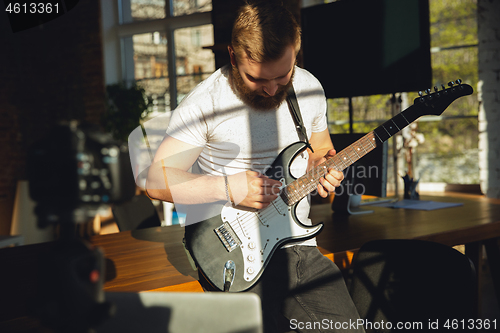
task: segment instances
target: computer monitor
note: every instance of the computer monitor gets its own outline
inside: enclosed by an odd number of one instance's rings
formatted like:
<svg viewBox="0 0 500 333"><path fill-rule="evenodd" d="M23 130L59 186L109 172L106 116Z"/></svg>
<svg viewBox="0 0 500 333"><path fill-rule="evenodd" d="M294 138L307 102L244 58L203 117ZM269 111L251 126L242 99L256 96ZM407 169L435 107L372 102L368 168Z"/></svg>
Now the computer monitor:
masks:
<svg viewBox="0 0 500 333"><path fill-rule="evenodd" d="M303 63L304 67L317 77L322 84L327 98L351 97L424 90L432 84L429 21L429 0L343 0L305 8L301 11Z"/></svg>
<svg viewBox="0 0 500 333"><path fill-rule="evenodd" d="M385 198L387 195L386 189L387 185L387 142L384 142L368 153L350 166L343 170L344 174L344 179L340 186L336 188L335 196L332 208L336 211L344 210L350 213L354 213L355 209L359 206L361 198L364 195ZM366 133L353 133L351 134L331 134L331 139L335 149L338 153L366 135Z"/></svg>

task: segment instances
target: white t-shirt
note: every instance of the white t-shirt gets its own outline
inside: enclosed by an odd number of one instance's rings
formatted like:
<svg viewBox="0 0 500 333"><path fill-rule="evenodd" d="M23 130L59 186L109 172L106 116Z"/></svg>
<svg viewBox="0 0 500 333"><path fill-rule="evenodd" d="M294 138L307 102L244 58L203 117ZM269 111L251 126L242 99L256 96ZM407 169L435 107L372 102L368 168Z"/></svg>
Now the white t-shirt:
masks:
<svg viewBox="0 0 500 333"><path fill-rule="evenodd" d="M224 172L229 175L248 170L252 170L261 172L274 161L281 151L294 142L300 141L288 105L285 100L277 109L264 111L256 110L243 103L234 92L229 84L230 66L225 66L214 73L191 91L173 113L166 134L186 143L204 148L197 161L202 173L219 176ZM326 111L326 101L323 89L318 80L306 70L296 67L293 82L303 121L309 139L312 132L321 132L327 128ZM305 174L309 154L305 151L292 162L291 171L295 178ZM310 208L308 200L302 200L298 205L296 212L300 221L305 224L312 224L308 217ZM299 244L316 246L315 238Z"/></svg>

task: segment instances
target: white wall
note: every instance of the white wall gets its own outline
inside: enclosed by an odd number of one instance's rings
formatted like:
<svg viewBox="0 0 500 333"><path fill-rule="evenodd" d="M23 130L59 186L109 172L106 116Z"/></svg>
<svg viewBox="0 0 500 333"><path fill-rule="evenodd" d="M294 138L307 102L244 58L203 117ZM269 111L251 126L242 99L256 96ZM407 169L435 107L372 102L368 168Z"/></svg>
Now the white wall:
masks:
<svg viewBox="0 0 500 333"><path fill-rule="evenodd" d="M482 192L489 197L496 198L500 198L500 78L500 22L499 18L500 10L500 1L482 0L478 0L478 63L479 79L478 90L480 103L479 110L479 155L480 181Z"/></svg>

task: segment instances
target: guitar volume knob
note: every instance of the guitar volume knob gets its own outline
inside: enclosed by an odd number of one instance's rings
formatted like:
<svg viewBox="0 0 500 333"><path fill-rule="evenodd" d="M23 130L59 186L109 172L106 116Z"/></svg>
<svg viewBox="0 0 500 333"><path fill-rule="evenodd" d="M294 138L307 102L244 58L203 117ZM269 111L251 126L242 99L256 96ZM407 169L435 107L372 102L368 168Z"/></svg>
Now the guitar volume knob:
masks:
<svg viewBox="0 0 500 333"><path fill-rule="evenodd" d="M247 256L247 260L251 262L252 262L256 259L255 258L254 256L250 254L250 255Z"/></svg>

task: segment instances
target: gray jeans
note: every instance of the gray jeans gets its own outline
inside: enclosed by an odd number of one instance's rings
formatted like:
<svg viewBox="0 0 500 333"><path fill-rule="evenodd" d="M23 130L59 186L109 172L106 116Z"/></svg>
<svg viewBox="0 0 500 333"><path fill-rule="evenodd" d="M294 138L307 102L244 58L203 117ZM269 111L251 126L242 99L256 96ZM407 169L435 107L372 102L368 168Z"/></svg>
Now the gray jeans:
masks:
<svg viewBox="0 0 500 333"><path fill-rule="evenodd" d="M306 246L294 246L276 251L258 283L248 290L259 295L262 302L264 329L264 333L295 332L364 332L362 326L356 326L359 316L346 287L343 276L337 266L329 259L322 255L316 247ZM205 288L207 284L200 281Z"/></svg>

